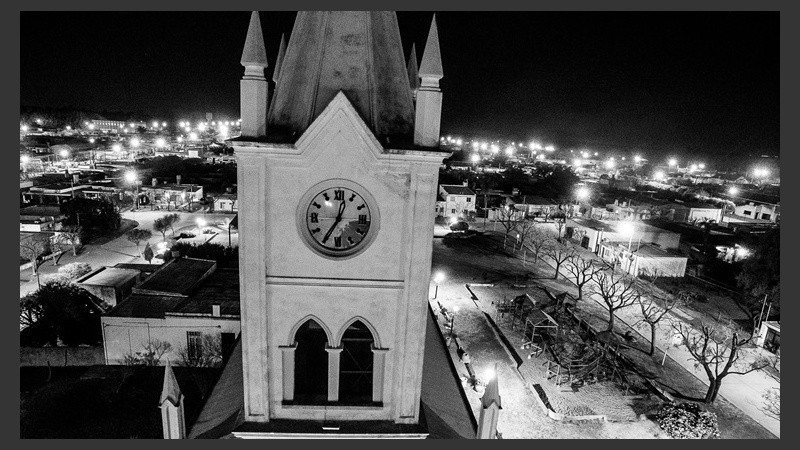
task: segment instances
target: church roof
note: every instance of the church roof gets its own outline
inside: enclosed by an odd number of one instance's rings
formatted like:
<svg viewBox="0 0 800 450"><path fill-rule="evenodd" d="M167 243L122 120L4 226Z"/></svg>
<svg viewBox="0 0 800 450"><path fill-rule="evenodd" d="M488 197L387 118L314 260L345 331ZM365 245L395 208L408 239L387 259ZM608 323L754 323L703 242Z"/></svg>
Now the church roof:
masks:
<svg viewBox="0 0 800 450"><path fill-rule="evenodd" d="M249 26L241 61L242 66L251 66L268 67L268 65L259 16L257 11L253 11L251 15Z"/></svg>
<svg viewBox="0 0 800 450"><path fill-rule="evenodd" d="M280 70L286 50L286 46L285 35L281 34L281 40L279 46L279 51L276 60L275 68L274 69L272 78L273 82L277 83Z"/></svg>
<svg viewBox="0 0 800 450"><path fill-rule="evenodd" d="M267 138L270 142L293 143L322 112L339 91L343 92L379 141L384 142L389 138L392 146L405 141L413 142L414 122L414 111L396 15L393 11L300 11L297 16L280 68L279 78L268 116Z"/></svg>

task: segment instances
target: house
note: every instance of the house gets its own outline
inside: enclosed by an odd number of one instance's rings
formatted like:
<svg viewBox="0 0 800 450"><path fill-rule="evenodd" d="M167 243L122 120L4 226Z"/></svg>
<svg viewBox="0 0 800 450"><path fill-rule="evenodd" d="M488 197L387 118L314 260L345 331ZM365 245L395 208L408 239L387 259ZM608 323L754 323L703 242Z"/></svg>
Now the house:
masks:
<svg viewBox="0 0 800 450"><path fill-rule="evenodd" d="M566 220L565 233L566 237L575 241L582 247L596 253L598 252L600 242L604 240L605 233L614 232L614 228L606 223L599 220L588 218L569 218Z"/></svg>
<svg viewBox="0 0 800 450"><path fill-rule="evenodd" d="M90 186L78 184L70 182L60 182L43 185L30 187L27 191L22 193L22 203L26 204L59 205L75 197L83 197L83 191L91 188Z"/></svg>
<svg viewBox="0 0 800 450"><path fill-rule="evenodd" d="M475 213L476 203L476 193L470 189L465 182L463 185L439 185L439 197L436 206L437 216L466 216L471 212Z"/></svg>
<svg viewBox="0 0 800 450"><path fill-rule="evenodd" d="M66 215L62 214L59 207L51 206L32 206L20 209L20 232L33 232L56 231L60 230L64 219L66 219Z"/></svg>
<svg viewBox="0 0 800 450"><path fill-rule="evenodd" d="M774 223L779 222L780 214L780 205L778 204L756 202L752 201L748 201L746 204L737 206L735 208L735 215L743 217L747 219L761 220L770 221Z"/></svg>
<svg viewBox="0 0 800 450"><path fill-rule="evenodd" d="M617 265L624 271L634 276L647 275L652 276L657 275L661 277L684 277L688 258L675 252L671 252L652 244L645 243L632 245L628 242L612 241L600 242L598 254L602 259L612 264Z"/></svg>
<svg viewBox="0 0 800 450"><path fill-rule="evenodd" d="M780 321L763 321L756 337L755 343L756 345L764 348L772 353L779 354L780 344Z"/></svg>
<svg viewBox="0 0 800 450"><path fill-rule="evenodd" d="M219 194L214 196L213 207L214 212L238 212L237 195L235 194L229 194Z"/></svg>
<svg viewBox="0 0 800 450"><path fill-rule="evenodd" d="M82 277L75 281L77 285L88 291L111 306L115 306L125 298L131 294L133 286L142 279L142 274L139 270L108 267L101 267Z"/></svg>
<svg viewBox="0 0 800 450"><path fill-rule="evenodd" d="M674 202L672 203L667 203L658 207L660 213L660 217L679 222L701 222L712 221L719 224L722 220L723 213L722 208L710 204L698 202Z"/></svg>
<svg viewBox="0 0 800 450"><path fill-rule="evenodd" d="M223 352L231 349L240 331L239 274L237 270L217 269L214 261L179 257L161 266L151 275L138 285L132 288L130 295L101 317L106 364L124 364L126 357L145 350L148 343L167 342L170 348L161 359L162 365L168 359L174 361L201 357L203 342L217 342Z"/></svg>
<svg viewBox="0 0 800 450"><path fill-rule="evenodd" d="M152 208L157 209L166 209L177 208L199 202L203 197L203 186L196 184L181 184L180 179L178 175L178 182L174 184L155 184L155 178L153 185L140 187L142 194L148 197L148 201Z"/></svg>

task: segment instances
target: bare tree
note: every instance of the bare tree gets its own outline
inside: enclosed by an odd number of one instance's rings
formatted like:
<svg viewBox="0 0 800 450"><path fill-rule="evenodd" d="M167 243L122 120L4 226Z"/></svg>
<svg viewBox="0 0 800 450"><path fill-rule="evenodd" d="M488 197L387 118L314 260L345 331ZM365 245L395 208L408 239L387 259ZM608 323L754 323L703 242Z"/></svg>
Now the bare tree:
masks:
<svg viewBox="0 0 800 450"><path fill-rule="evenodd" d="M139 228L128 231L126 235L127 240L133 243L137 246L137 252L141 254L139 250L139 246L141 241L147 241L152 237L152 233L148 230L141 229L137 229Z"/></svg>
<svg viewBox="0 0 800 450"><path fill-rule="evenodd" d="M504 238L503 247L505 250L507 238L510 234L517 229L518 222L516 219L517 212L513 205L506 205L499 210L498 218L499 218L498 222L503 226L504 232Z"/></svg>
<svg viewBox="0 0 800 450"><path fill-rule="evenodd" d="M82 227L78 225L65 225L56 235L56 242L61 245L71 246L73 256L77 256L77 246L81 244L81 238L83 231Z"/></svg>
<svg viewBox="0 0 800 450"><path fill-rule="evenodd" d="M142 345L142 350L124 355L123 363L128 366L158 366L160 361L164 354L168 353L172 349L171 343L155 339L157 340L152 340Z"/></svg>
<svg viewBox="0 0 800 450"><path fill-rule="evenodd" d="M557 229L557 240L561 241L563 232L566 222L566 213L562 209L560 204L557 211L550 216L554 221L554 223Z"/></svg>
<svg viewBox="0 0 800 450"><path fill-rule="evenodd" d="M762 397L764 401L763 405L760 409L768 416L780 421L780 387L776 388L771 388L765 391Z"/></svg>
<svg viewBox="0 0 800 450"><path fill-rule="evenodd" d="M635 279L623 273L610 269L597 272L593 278L596 283L596 288L595 292L601 297L608 308L609 312L609 318L608 331L613 331L615 312L620 309L635 304L641 294L635 286Z"/></svg>
<svg viewBox="0 0 800 450"><path fill-rule="evenodd" d="M177 364L190 367L220 367L223 360L221 334L203 334L200 340L195 347L190 351L188 347L180 347L177 352L179 360Z"/></svg>
<svg viewBox="0 0 800 450"><path fill-rule="evenodd" d="M39 263L38 260L47 250L47 242L36 234L23 238L20 242L20 255L25 258L31 261L32 265L32 275L36 276Z"/></svg>
<svg viewBox="0 0 800 450"><path fill-rule="evenodd" d="M535 227L523 238L523 244L527 244L534 254L534 262L538 262L539 257L547 246L555 237L545 229L539 227Z"/></svg>
<svg viewBox="0 0 800 450"><path fill-rule="evenodd" d="M774 361L761 357L749 362L742 359L740 352L742 346L750 342L752 337L740 338L740 331L726 327L702 323L698 330L682 322L677 322L672 325L675 332L681 339L681 343L689 352L695 363L695 367L702 367L709 381L709 386L704 400L705 404L712 404L716 399L723 380L727 375L743 375L758 370L762 370L773 365Z"/></svg>
<svg viewBox="0 0 800 450"><path fill-rule="evenodd" d="M552 279L557 279L562 264L572 257L574 250L571 246L567 245L556 240L552 240L544 247L543 251L545 256L552 260L555 267L555 273Z"/></svg>
<svg viewBox="0 0 800 450"><path fill-rule="evenodd" d="M528 238L529 235L533 233L537 226L537 224L533 218L526 218L518 222L517 227L517 231L519 234L519 248L521 249L524 244Z"/></svg>
<svg viewBox="0 0 800 450"><path fill-rule="evenodd" d="M565 267L568 273L567 279L577 286L578 294L577 300L581 300L583 294L584 286L591 281L598 272L606 269L605 265L590 258L584 258L577 251L569 255Z"/></svg>
<svg viewBox="0 0 800 450"><path fill-rule="evenodd" d="M640 296L637 301L640 307L642 315L640 319L637 323L645 323L649 325L651 333L649 356L655 355L655 342L658 323L671 311L676 308L690 304L692 298L687 292L682 291L675 295L661 291L655 284L661 273L657 268L645 273L650 280L647 285L648 291L645 295Z"/></svg>

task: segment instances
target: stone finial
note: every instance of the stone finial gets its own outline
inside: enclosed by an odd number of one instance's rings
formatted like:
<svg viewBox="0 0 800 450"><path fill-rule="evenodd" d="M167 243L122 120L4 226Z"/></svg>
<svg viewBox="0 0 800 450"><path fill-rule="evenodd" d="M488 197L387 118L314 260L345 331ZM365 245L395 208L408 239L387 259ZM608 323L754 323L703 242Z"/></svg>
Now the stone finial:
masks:
<svg viewBox="0 0 800 450"><path fill-rule="evenodd" d="M179 406L181 402L182 396L178 383L168 359L165 369L164 380L160 399L159 406L163 405L165 401L170 401L175 406Z"/></svg>
<svg viewBox="0 0 800 450"><path fill-rule="evenodd" d="M435 14L434 14L419 70L419 76L423 78L432 78L441 79L443 76L443 72L437 27L436 24Z"/></svg>
<svg viewBox="0 0 800 450"><path fill-rule="evenodd" d="M419 87L419 77L417 59L415 47L415 44L412 44L411 52L408 59L407 68L408 75L411 89L414 90Z"/></svg>
<svg viewBox="0 0 800 450"><path fill-rule="evenodd" d="M277 84L280 71L286 50L286 46L285 37L282 33L281 40L279 46L279 50L276 61L275 67L273 73L272 80Z"/></svg>
<svg viewBox="0 0 800 450"><path fill-rule="evenodd" d="M246 66L266 68L268 64L261 26L258 11L253 11L251 17L240 65Z"/></svg>

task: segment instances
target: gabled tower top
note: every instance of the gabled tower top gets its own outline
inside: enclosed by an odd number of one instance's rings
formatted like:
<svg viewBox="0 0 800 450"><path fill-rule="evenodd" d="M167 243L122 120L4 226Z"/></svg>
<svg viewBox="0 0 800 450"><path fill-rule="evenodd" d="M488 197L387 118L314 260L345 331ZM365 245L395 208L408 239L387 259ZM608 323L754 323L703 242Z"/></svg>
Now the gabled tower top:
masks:
<svg viewBox="0 0 800 450"><path fill-rule="evenodd" d="M267 68L268 65L260 21L258 11L253 11L251 15L248 31L241 60L241 65L246 66Z"/></svg>
<svg viewBox="0 0 800 450"><path fill-rule="evenodd" d="M419 69L419 76L421 77L438 78L439 79L443 77L443 73L440 49L439 44L438 32L436 24L435 14L434 14L431 26L424 51L422 60Z"/></svg>

